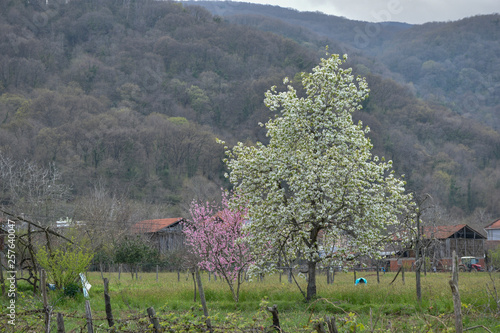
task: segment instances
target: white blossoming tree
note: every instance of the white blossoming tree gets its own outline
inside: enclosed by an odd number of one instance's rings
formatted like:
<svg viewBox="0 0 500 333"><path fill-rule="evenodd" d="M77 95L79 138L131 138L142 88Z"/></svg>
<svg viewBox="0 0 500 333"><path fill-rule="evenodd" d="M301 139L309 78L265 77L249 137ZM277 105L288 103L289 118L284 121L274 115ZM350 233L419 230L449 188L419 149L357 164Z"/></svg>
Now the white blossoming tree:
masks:
<svg viewBox="0 0 500 333"><path fill-rule="evenodd" d="M229 177L242 203L247 205L250 222L247 231L250 243L257 253L257 264L268 269L276 266L278 258L306 260L308 269L307 301L316 296L316 270L318 265L354 259L364 254L372 254L379 248L389 226L398 224L398 217L406 208L411 198L405 194L404 181L395 177L391 161L385 163L371 154L372 145L366 135L369 129L352 122L352 112L361 109L360 103L367 97L369 89L364 78L354 79L350 69L341 68L347 57L341 59L337 54L323 59L311 73L302 75L302 82L307 96L300 99L292 85L284 92L277 92L274 86L266 93L265 103L272 110L280 113L265 124L270 142L266 145L259 142L254 146L247 146L242 143L227 151L226 163L230 171Z"/></svg>

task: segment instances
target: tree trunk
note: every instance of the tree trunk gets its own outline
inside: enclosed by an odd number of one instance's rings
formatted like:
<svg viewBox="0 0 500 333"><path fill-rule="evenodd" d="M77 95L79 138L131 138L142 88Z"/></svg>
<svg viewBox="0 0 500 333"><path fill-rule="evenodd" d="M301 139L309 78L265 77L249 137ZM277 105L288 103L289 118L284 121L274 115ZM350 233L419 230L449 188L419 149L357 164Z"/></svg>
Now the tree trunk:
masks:
<svg viewBox="0 0 500 333"><path fill-rule="evenodd" d="M308 261L308 278L307 293L306 300L309 301L313 299L316 295L316 262L314 261Z"/></svg>
<svg viewBox="0 0 500 333"><path fill-rule="evenodd" d="M196 282L197 284L195 277L195 272L193 269L192 272L191 271L194 287L194 302L196 302L197 297L196 293L197 295L197 287Z"/></svg>
<svg viewBox="0 0 500 333"><path fill-rule="evenodd" d="M237 281L236 279L237 284L236 293L236 302L239 302L239 299L240 287L243 281L242 278L242 273L240 272L238 272Z"/></svg>
<svg viewBox="0 0 500 333"><path fill-rule="evenodd" d="M377 282L379 285L380 281L379 275L380 269L380 262L378 259L376 262L376 267L377 275L376 273L377 278Z"/></svg>
<svg viewBox="0 0 500 333"><path fill-rule="evenodd" d="M57 333L65 333L65 330L64 321L62 313L57 313Z"/></svg>
<svg viewBox="0 0 500 333"><path fill-rule="evenodd" d="M224 275L224 279L225 279L229 287L233 297L233 301L234 299L235 303L238 303L239 299L239 289L237 294L236 290L235 292L233 281L226 275Z"/></svg>

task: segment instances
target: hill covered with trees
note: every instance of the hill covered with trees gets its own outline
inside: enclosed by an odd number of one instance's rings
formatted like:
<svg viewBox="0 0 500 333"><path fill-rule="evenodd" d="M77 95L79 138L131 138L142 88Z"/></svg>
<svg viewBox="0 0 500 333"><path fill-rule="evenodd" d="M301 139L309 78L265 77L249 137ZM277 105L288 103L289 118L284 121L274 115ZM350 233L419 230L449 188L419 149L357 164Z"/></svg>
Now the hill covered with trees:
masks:
<svg viewBox="0 0 500 333"><path fill-rule="evenodd" d="M378 62L387 66L391 74L384 72L384 76L390 75L401 83L411 84L418 96L426 100L446 105L456 112L500 130L500 121L498 116L500 69L498 55L500 51L500 14L493 14L466 18L455 22L432 22L421 25L412 25L394 22L375 23L356 21L315 12L300 12L275 6L234 2L212 1L187 1L187 3L199 5L231 22L281 34L305 44L313 39L327 38L339 42L339 49L344 53L360 53L375 58ZM390 12L372 14L381 18L391 19ZM377 72L376 68L369 69Z"/></svg>
<svg viewBox="0 0 500 333"><path fill-rule="evenodd" d="M309 27L255 14L246 18L248 25L237 24L202 7L166 1L145 1L127 2L111 0L88 1L74 0L66 3L38 1L0 0L0 150L6 166L30 163L41 168L59 170L57 181L66 186L63 207L45 215L47 222L59 218L54 214L81 215L81 207L89 205L104 186L109 196L146 204L155 207L168 206L166 210L149 209L143 217L150 218L182 214L193 198L207 199L222 186L227 186L222 162L223 148L214 142L217 136L231 144L238 140L250 143L267 140L257 122L266 122L272 115L263 104L264 92L275 84L280 88L283 77L296 78L297 73L310 70L324 54L325 45L333 54L349 50L349 64L356 73L367 77L371 92L364 109L355 116L372 129L370 134L376 154L392 159L397 173L405 173L409 190L431 194L435 203L459 219L483 213L499 215L500 181L500 136L497 130L484 125L480 116L464 117L465 113L448 105L455 97L429 98L426 90L437 92L436 81L421 75L425 69L447 62L444 58L428 59L413 52L422 62L418 76L410 80L405 66L397 67L409 58L396 53L397 41L410 43L408 36L416 35L417 46L425 36L412 29L431 29L394 24L377 38L376 46L370 52L348 45L349 36L315 32ZM6 168L0 169L3 192L1 199L4 206L14 207L23 196L7 184L13 177ZM354 25L365 24L338 18L348 33ZM489 68L471 60L470 67L478 71ZM434 25L445 33L454 22ZM455 90L457 98L472 90ZM478 84L476 76L470 74L471 85ZM27 177L17 177L19 183L26 182ZM490 36L492 48L495 36Z"/></svg>

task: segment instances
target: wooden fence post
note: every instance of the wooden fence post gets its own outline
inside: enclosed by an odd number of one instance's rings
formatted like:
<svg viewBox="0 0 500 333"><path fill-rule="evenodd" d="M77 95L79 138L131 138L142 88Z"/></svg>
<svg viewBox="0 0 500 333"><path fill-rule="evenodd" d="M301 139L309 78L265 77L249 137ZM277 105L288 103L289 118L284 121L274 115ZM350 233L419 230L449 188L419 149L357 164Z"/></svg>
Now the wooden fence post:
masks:
<svg viewBox="0 0 500 333"><path fill-rule="evenodd" d="M87 320L87 327L88 333L93 333L93 325L91 309L89 300L85 300L85 308Z"/></svg>
<svg viewBox="0 0 500 333"><path fill-rule="evenodd" d="M322 322L317 322L313 324L313 328L319 333L329 333L325 330L324 323Z"/></svg>
<svg viewBox="0 0 500 333"><path fill-rule="evenodd" d="M156 282L158 282L159 267L160 266L156 265Z"/></svg>
<svg viewBox="0 0 500 333"><path fill-rule="evenodd" d="M405 268L403 265L402 268L401 275L402 273L402 280L404 286L405 284Z"/></svg>
<svg viewBox="0 0 500 333"><path fill-rule="evenodd" d="M108 326L110 327L114 326L114 320L113 318L111 306L109 292L109 282L107 278L103 278L104 284L104 293L105 307L106 317L108 322Z"/></svg>
<svg viewBox="0 0 500 333"><path fill-rule="evenodd" d="M326 330L325 325L325 324L321 322L313 324L313 328L319 333L339 333L335 323L335 317L330 317L326 316L325 319L326 324L328 329L328 331Z"/></svg>
<svg viewBox="0 0 500 333"><path fill-rule="evenodd" d="M209 330L209 332L213 332L212 326L211 325L211 321L209 317L208 309L207 305L201 278L198 268L199 267L195 267L196 281L197 279L198 289L202 306L204 313L205 318L206 316L206 323Z"/></svg>
<svg viewBox="0 0 500 333"><path fill-rule="evenodd" d="M48 300L46 282L46 272L42 268L41 273L41 287L43 303L45 331L46 333L50 333L50 318L51 310L48 304Z"/></svg>
<svg viewBox="0 0 500 333"><path fill-rule="evenodd" d="M333 315L332 317L327 316L326 318L325 316L325 320L327 324L328 330L329 328L329 333L339 333L335 323L336 319Z"/></svg>
<svg viewBox="0 0 500 333"><path fill-rule="evenodd" d="M158 318L157 319L155 311L153 307L149 307L147 310L148 315L150 320L153 325L155 332L160 332L160 326Z"/></svg>
<svg viewBox="0 0 500 333"><path fill-rule="evenodd" d="M64 321L62 313L57 313L57 333L65 333Z"/></svg>
<svg viewBox="0 0 500 333"><path fill-rule="evenodd" d="M103 278L104 280L103 271L102 263L99 263L99 267L102 280Z"/></svg>
<svg viewBox="0 0 500 333"><path fill-rule="evenodd" d="M278 314L277 305L275 304L271 307L267 307L266 310L272 314L273 324L272 326L276 331L281 332L280 324Z"/></svg>
<svg viewBox="0 0 500 333"><path fill-rule="evenodd" d="M0 255L0 282L1 286L2 296L5 296L6 293L5 284L4 276L3 271L3 266L1 260L2 260Z"/></svg>
<svg viewBox="0 0 500 333"><path fill-rule="evenodd" d="M122 264L119 264L118 278L120 281L122 266Z"/></svg>
<svg viewBox="0 0 500 333"><path fill-rule="evenodd" d="M449 282L451 289L453 297L454 308L455 320L455 327L457 333L462 333L463 329L461 309L461 301L458 286L458 258L454 250L452 256L452 278Z"/></svg>

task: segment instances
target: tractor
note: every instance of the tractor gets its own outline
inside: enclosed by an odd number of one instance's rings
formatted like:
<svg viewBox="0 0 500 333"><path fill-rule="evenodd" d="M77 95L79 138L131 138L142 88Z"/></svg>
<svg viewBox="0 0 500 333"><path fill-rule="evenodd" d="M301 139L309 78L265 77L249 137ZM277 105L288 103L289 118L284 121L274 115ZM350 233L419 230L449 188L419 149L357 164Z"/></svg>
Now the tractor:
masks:
<svg viewBox="0 0 500 333"><path fill-rule="evenodd" d="M480 272L484 271L484 269L479 263L479 259L475 257L468 256L466 257L461 257L461 262L459 265L459 271L463 272L467 272L476 271Z"/></svg>

